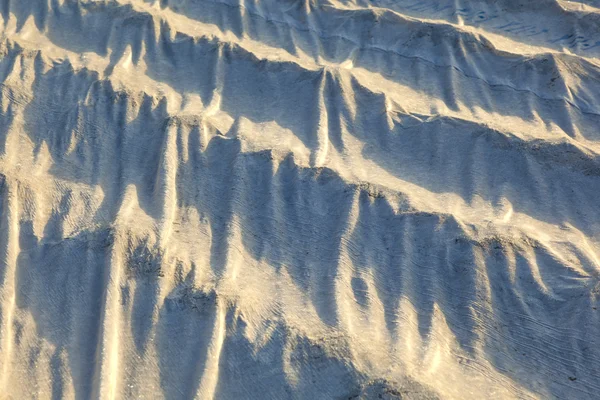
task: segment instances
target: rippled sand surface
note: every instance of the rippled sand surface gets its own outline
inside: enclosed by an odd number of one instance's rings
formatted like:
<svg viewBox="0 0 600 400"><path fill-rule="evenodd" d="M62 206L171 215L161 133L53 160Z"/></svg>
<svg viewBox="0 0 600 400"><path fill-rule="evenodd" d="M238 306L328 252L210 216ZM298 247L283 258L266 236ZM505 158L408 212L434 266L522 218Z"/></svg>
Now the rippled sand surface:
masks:
<svg viewBox="0 0 600 400"><path fill-rule="evenodd" d="M520 0L0 0L0 399L22 399L593 399L600 394L600 64L600 1Z"/></svg>

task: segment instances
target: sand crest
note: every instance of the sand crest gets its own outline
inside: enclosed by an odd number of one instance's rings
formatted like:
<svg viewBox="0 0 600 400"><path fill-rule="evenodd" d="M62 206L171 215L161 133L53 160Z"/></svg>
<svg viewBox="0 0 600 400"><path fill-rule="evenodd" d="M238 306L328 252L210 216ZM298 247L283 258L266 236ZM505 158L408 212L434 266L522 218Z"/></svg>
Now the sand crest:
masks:
<svg viewBox="0 0 600 400"><path fill-rule="evenodd" d="M438 399L597 399L600 388L600 91L600 1L434 0L0 0L0 398L17 399Z"/></svg>

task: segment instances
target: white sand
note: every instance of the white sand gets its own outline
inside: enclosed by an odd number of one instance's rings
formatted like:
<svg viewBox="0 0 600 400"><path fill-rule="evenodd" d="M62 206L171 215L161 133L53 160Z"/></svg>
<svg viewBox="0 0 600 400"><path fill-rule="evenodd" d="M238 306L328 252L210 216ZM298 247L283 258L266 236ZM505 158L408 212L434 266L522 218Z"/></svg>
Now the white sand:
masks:
<svg viewBox="0 0 600 400"><path fill-rule="evenodd" d="M588 399L600 397L600 81L600 1L520 0L0 0L0 337L0 398L22 399L212 399L425 399Z"/></svg>

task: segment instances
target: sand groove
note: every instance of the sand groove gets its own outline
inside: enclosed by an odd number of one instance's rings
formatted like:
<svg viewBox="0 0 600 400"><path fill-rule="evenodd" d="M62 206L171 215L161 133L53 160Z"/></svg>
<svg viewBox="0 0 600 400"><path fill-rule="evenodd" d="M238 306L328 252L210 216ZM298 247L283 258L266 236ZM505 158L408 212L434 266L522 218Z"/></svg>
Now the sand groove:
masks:
<svg viewBox="0 0 600 400"><path fill-rule="evenodd" d="M599 314L600 166L600 68L593 36L598 34L597 10L545 0L539 6L513 0L457 2L360 1L58 0L0 1L0 347L0 392L14 398L378 398L594 398L600 386ZM516 28L534 13L538 16L535 27Z"/></svg>

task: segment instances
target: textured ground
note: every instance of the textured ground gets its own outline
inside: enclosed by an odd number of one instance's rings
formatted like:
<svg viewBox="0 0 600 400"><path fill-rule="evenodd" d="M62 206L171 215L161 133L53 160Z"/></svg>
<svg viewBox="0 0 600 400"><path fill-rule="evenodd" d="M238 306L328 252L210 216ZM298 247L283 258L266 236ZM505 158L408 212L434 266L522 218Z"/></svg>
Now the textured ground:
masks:
<svg viewBox="0 0 600 400"><path fill-rule="evenodd" d="M321 0L0 0L0 392L8 398L329 399L409 398L414 399L598 398L600 379L600 1L514 0Z"/></svg>

